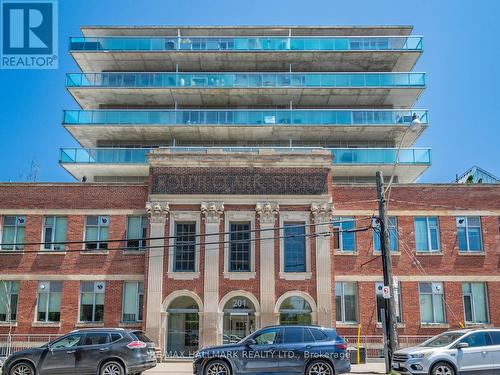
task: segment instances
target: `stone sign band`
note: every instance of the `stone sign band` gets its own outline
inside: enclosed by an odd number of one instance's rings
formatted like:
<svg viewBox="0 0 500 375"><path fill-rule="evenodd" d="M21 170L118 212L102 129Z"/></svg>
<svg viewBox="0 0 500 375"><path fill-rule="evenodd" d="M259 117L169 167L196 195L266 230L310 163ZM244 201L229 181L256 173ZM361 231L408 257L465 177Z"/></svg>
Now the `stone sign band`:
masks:
<svg viewBox="0 0 500 375"><path fill-rule="evenodd" d="M328 168L263 168L241 167L215 168L200 168L188 167L184 168L152 167L151 172L152 181L151 188L151 194L209 194L244 195L319 195L328 193Z"/></svg>

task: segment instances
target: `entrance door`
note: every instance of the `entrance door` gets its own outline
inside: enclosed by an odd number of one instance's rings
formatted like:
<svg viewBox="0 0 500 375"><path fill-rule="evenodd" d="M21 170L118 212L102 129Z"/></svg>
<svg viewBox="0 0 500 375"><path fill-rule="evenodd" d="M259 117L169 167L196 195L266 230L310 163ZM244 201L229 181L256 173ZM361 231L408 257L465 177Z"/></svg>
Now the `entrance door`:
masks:
<svg viewBox="0 0 500 375"><path fill-rule="evenodd" d="M254 316L247 313L243 314L236 314L232 313L229 318L230 321L229 338L230 343L234 343L238 342L242 339L247 336L252 332L250 328L254 326Z"/></svg>

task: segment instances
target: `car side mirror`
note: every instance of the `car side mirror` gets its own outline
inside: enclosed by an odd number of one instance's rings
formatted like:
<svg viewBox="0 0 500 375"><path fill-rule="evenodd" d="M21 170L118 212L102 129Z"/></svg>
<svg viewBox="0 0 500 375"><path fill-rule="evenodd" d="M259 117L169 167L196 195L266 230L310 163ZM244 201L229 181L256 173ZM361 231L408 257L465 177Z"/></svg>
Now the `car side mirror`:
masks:
<svg viewBox="0 0 500 375"><path fill-rule="evenodd" d="M461 349L470 347L468 346L470 345L466 342L460 342L462 343L458 343L455 347L457 349Z"/></svg>
<svg viewBox="0 0 500 375"><path fill-rule="evenodd" d="M257 344L257 343L254 339L250 338L245 341L245 346L252 346Z"/></svg>

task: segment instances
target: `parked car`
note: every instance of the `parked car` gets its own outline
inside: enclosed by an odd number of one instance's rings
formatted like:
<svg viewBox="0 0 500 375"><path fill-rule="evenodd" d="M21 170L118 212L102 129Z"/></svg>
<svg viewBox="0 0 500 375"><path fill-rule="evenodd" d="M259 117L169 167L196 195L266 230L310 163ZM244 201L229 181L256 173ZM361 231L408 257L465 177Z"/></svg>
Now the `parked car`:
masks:
<svg viewBox="0 0 500 375"><path fill-rule="evenodd" d="M141 331L115 328L105 328L101 329L83 329L73 331L41 347L23 350L10 355L4 363L2 369L2 375L36 375L75 374L120 375L131 374L138 374L156 366L154 343Z"/></svg>
<svg viewBox="0 0 500 375"><path fill-rule="evenodd" d="M500 374L500 329L465 329L445 332L430 339L417 346L395 351L392 360L392 366L395 371L402 374L456 375L464 373L469 374Z"/></svg>
<svg viewBox="0 0 500 375"><path fill-rule="evenodd" d="M271 326L259 330L251 334L237 343L202 349L195 354L193 369L195 375L225 375L277 373L289 374L322 375L332 375L350 372L350 363L346 353L347 345L344 339L338 335L334 329L314 326Z"/></svg>

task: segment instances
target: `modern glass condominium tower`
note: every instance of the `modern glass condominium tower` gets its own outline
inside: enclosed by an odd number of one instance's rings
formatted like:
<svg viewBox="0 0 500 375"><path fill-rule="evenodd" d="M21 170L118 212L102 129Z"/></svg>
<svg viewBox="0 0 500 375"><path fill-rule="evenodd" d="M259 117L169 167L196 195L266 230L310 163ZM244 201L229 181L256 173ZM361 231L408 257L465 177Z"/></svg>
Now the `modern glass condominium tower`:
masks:
<svg viewBox="0 0 500 375"><path fill-rule="evenodd" d="M82 109L64 111L64 126L80 144L82 148L62 148L60 154L60 164L77 179L92 182L144 182L149 174L147 155L151 148L168 147L172 153L206 153L216 149L233 153L246 153L265 148L279 152L307 152L322 147L331 154L332 178L335 183L373 182L376 169L391 175L398 157L394 175L399 182L414 182L430 164L430 150L411 147L428 124L428 111L412 108L425 87L425 73L411 72L423 50L422 36L411 36L412 27L238 27L82 27L83 37L70 38L70 52L83 72L67 74L66 86ZM412 121L418 121L418 130L407 131Z"/></svg>

